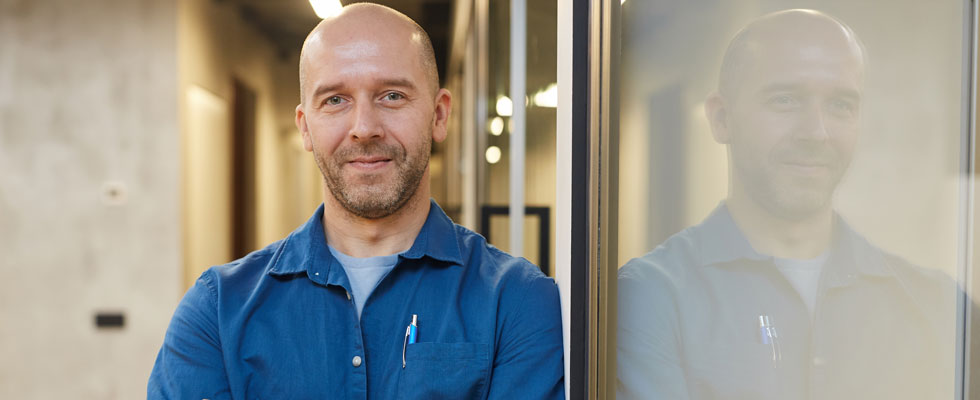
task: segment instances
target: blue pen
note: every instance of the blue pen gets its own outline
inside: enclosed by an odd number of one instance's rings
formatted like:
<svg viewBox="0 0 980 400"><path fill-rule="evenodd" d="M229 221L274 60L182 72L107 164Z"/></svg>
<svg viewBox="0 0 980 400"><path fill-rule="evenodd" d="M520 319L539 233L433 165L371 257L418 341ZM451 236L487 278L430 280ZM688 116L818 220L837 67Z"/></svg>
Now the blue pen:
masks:
<svg viewBox="0 0 980 400"><path fill-rule="evenodd" d="M759 315L759 339L762 344L767 344L770 346L772 355L773 367L777 367L776 363L782 359L781 348L779 341L779 336L776 330L775 326L773 326L768 315Z"/></svg>
<svg viewBox="0 0 980 400"><path fill-rule="evenodd" d="M417 333L417 315L413 313L412 322L406 328L405 339L404 337L402 357L403 365L403 370L406 366L406 361L405 352L408 344L412 344L416 343Z"/></svg>
<svg viewBox="0 0 980 400"><path fill-rule="evenodd" d="M409 327L409 339L407 343L412 344L416 343L417 333L417 315L413 313L412 321Z"/></svg>

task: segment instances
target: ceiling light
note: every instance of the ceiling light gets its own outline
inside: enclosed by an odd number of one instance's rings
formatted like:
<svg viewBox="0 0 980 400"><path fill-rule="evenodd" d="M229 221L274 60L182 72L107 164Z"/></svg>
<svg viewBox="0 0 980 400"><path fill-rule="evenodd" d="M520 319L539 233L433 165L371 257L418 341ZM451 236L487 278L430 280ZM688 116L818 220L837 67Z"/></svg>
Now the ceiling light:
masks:
<svg viewBox="0 0 980 400"><path fill-rule="evenodd" d="M512 116L513 110L513 102L509 97L505 96L501 96L497 98L496 107L496 111L498 115L507 117Z"/></svg>
<svg viewBox="0 0 980 400"><path fill-rule="evenodd" d="M495 136L499 136L502 134L504 127L504 122L502 118L498 116L493 118L490 123L490 133Z"/></svg>
<svg viewBox="0 0 980 400"><path fill-rule="evenodd" d="M343 10L343 6L339 0L309 0L312 7L319 18L323 19L337 15Z"/></svg>
<svg viewBox="0 0 980 400"><path fill-rule="evenodd" d="M557 108L558 102L557 83L551 83L545 88L539 91L533 95L533 102L537 107Z"/></svg>
<svg viewBox="0 0 980 400"><path fill-rule="evenodd" d="M501 149L496 146L491 146L486 149L485 155L487 162L491 164L495 164L500 161L502 154Z"/></svg>

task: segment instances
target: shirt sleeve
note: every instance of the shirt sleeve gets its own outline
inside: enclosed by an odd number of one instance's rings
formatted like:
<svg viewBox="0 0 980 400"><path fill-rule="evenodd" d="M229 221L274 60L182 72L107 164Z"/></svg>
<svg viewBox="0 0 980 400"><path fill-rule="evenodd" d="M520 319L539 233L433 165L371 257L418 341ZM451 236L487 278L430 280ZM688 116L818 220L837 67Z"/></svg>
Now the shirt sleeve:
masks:
<svg viewBox="0 0 980 400"><path fill-rule="evenodd" d="M218 330L217 307L209 269L204 273L184 296L174 313L148 382L147 393L147 400L178 399L204 399L215 400L231 398L228 381L224 366Z"/></svg>
<svg viewBox="0 0 980 400"><path fill-rule="evenodd" d="M563 343L560 303L557 287L553 280L537 274L522 283L523 289L510 292L505 290L500 301L499 338L493 364L488 399L565 399L564 382Z"/></svg>
<svg viewBox="0 0 980 400"><path fill-rule="evenodd" d="M642 279L632 276L629 265L621 269L617 283L618 309L616 355L617 399L685 400L690 398L687 387L687 382L681 359L676 307L665 277L646 276ZM634 265L633 268L644 267L649 265Z"/></svg>

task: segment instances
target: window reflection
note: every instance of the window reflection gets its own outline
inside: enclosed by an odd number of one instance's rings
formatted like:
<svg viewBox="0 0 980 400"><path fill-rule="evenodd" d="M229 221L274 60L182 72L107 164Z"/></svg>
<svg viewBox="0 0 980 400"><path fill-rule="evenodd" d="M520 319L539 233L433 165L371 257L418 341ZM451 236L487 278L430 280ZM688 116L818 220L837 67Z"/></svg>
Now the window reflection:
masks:
<svg viewBox="0 0 980 400"><path fill-rule="evenodd" d="M749 21L732 36L710 29L694 32L717 15L698 10L624 10L623 59L622 136L622 171L620 253L631 259L618 271L617 397L628 399L949 399L954 390L955 282L957 204L956 167L948 162L958 158L961 65L958 3L921 10L914 4L891 14L920 12L938 30L934 35L874 33L881 56L844 22L826 12L802 9L775 11ZM640 39L657 34L674 38L690 33L689 45L718 43L732 37L716 58L705 49ZM897 26L884 16L866 17L870 10L841 7L868 28ZM919 40L923 54L898 53L904 44L887 41ZM917 74L886 83L875 73L891 74L893 68ZM914 160L924 165L906 174L903 165ZM709 69L718 77L713 88L704 83ZM900 85L912 79L927 79L932 85ZM637 161L647 157L650 169L636 171ZM701 117L683 111L702 108ZM933 127L928 133L915 129L925 124ZM703 25L680 26L696 19Z"/></svg>

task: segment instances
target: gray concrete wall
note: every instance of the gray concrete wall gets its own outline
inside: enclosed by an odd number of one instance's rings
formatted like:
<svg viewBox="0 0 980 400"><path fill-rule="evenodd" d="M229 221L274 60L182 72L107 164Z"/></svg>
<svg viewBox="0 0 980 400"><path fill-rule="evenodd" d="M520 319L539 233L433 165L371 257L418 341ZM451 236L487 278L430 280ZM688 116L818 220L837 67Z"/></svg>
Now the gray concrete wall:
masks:
<svg viewBox="0 0 980 400"><path fill-rule="evenodd" d="M133 399L145 397L145 383L171 314L181 294L179 224L176 38L176 2L153 0L110 1L0 0L0 399ZM93 321L97 311L117 311L126 314L125 328L115 330L97 330ZM119 196L107 195L114 187Z"/></svg>

